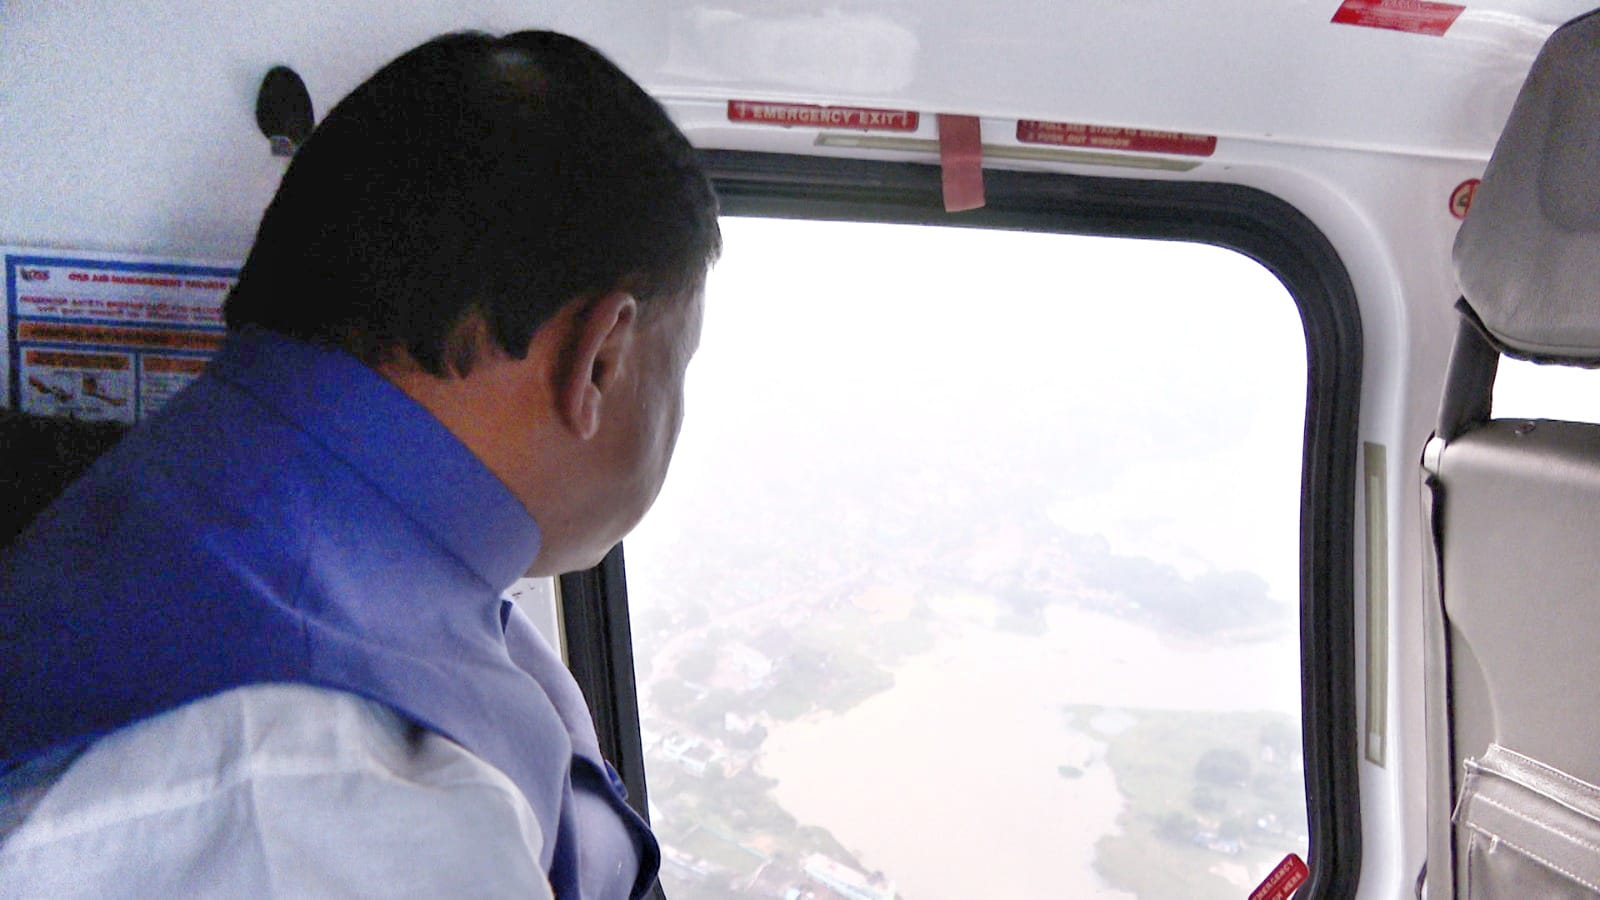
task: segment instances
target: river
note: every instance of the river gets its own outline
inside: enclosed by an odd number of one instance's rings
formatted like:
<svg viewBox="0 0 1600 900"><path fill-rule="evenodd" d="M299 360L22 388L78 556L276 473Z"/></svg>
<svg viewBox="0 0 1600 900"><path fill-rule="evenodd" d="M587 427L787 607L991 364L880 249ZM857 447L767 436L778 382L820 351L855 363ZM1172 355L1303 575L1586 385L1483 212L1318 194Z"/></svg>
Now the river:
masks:
<svg viewBox="0 0 1600 900"><path fill-rule="evenodd" d="M1145 627L1094 612L1059 607L1050 611L1048 632L1040 636L1013 635L963 617L934 649L896 668L894 687L839 715L817 715L774 727L763 747L761 770L778 781L774 796L802 822L825 827L869 868L883 871L909 900L987 897L1130 897L1105 885L1092 868L1096 840L1115 832L1124 801L1103 758L1104 744L1068 726L1060 708L1073 703L1126 708L1299 711L1297 647L1292 633L1280 640L1223 647L1166 637ZM1080 777L1064 777L1057 768L1066 764L1083 770Z"/></svg>

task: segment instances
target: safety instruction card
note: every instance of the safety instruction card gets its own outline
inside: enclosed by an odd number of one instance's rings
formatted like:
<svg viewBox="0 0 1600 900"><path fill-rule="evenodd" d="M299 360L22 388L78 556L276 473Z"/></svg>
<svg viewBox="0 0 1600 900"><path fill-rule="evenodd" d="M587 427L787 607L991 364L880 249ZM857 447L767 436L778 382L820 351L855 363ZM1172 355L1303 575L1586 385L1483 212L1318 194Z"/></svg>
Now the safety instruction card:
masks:
<svg viewBox="0 0 1600 900"><path fill-rule="evenodd" d="M0 348L0 369L7 375L0 389L0 405L38 414L71 416L83 420L113 420L131 424L146 418L195 378L224 341L222 302L237 279L238 267L116 254L0 247L4 266L5 301L0 315L6 342Z"/></svg>

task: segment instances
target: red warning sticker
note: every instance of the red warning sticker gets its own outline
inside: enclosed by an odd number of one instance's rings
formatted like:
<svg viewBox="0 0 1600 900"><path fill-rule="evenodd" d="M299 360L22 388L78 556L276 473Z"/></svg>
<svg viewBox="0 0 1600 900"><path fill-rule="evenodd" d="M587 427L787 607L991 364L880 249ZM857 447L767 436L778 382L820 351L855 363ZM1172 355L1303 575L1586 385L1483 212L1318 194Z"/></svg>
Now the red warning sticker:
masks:
<svg viewBox="0 0 1600 900"><path fill-rule="evenodd" d="M1158 153L1206 157L1215 153L1217 137L1156 130L1132 129L1072 123L1020 120L1017 125L1016 138L1021 143L1120 151Z"/></svg>
<svg viewBox="0 0 1600 900"><path fill-rule="evenodd" d="M1308 879L1309 871L1304 861L1296 854L1290 853L1283 860L1249 896L1249 900L1287 900Z"/></svg>
<svg viewBox="0 0 1600 900"><path fill-rule="evenodd" d="M1331 21L1336 23L1442 37L1464 10L1464 6L1427 0L1344 0Z"/></svg>
<svg viewBox="0 0 1600 900"><path fill-rule="evenodd" d="M754 101L729 100L727 113L729 121L791 126L850 129L872 131L913 132L919 127L919 114L915 111L760 102Z"/></svg>
<svg viewBox="0 0 1600 900"><path fill-rule="evenodd" d="M1472 203L1476 190L1480 183L1480 179L1470 179L1463 182L1454 189L1449 200L1449 211L1456 219L1465 219Z"/></svg>
<svg viewBox="0 0 1600 900"><path fill-rule="evenodd" d="M956 115L938 114L937 118L939 137L944 205L947 213L982 208L985 204L982 164L981 123L977 117Z"/></svg>

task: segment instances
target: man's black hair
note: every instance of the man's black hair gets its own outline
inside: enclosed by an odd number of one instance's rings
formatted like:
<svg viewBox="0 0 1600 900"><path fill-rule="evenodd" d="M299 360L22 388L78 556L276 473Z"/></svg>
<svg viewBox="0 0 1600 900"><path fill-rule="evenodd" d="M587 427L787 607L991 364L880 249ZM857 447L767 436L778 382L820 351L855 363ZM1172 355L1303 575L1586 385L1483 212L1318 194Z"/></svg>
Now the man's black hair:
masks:
<svg viewBox="0 0 1600 900"><path fill-rule="evenodd" d="M633 293L643 308L698 290L721 245L716 200L687 140L653 99L596 50L569 36L530 30L499 37L474 32L445 35L413 49L381 69L336 105L297 153L259 227L257 239L224 310L230 328L253 325L319 344L342 347L372 365L402 349L433 375L464 374L472 365L471 347L452 346L451 337L472 314L480 314L493 341L514 359L525 356L533 331L569 301L621 289Z"/></svg>

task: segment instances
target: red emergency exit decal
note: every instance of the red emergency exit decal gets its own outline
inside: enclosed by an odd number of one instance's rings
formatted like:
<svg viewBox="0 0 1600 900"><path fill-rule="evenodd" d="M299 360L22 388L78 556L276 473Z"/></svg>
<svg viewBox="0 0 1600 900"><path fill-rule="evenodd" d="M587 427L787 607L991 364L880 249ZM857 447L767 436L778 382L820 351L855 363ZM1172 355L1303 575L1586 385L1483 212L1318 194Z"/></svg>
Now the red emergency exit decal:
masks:
<svg viewBox="0 0 1600 900"><path fill-rule="evenodd" d="M1217 137L1186 133L1028 120L1019 120L1015 137L1022 143L1093 149L1171 154L1206 157L1215 153Z"/></svg>
<svg viewBox="0 0 1600 900"><path fill-rule="evenodd" d="M1251 900L1287 900L1307 880L1309 873L1307 866L1297 854L1290 853L1249 896Z"/></svg>
<svg viewBox="0 0 1600 900"><path fill-rule="evenodd" d="M1332 19L1334 23L1436 36L1443 36L1466 7L1460 5L1419 0L1344 0Z"/></svg>
<svg viewBox="0 0 1600 900"><path fill-rule="evenodd" d="M910 132L918 130L919 114L915 111L777 103L732 100L727 103L729 121L792 126L851 129L873 131Z"/></svg>

